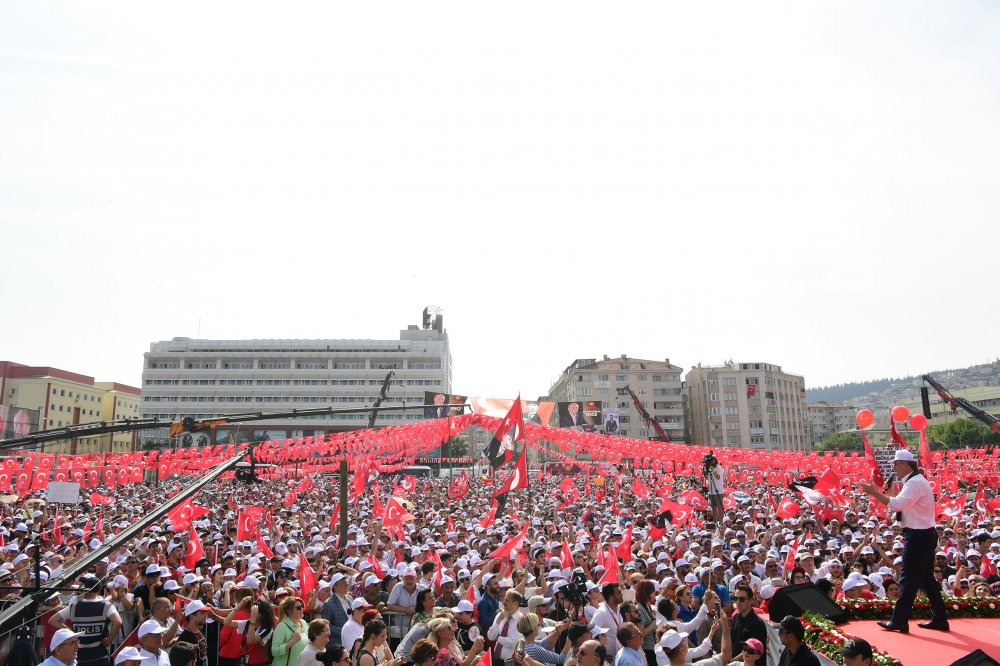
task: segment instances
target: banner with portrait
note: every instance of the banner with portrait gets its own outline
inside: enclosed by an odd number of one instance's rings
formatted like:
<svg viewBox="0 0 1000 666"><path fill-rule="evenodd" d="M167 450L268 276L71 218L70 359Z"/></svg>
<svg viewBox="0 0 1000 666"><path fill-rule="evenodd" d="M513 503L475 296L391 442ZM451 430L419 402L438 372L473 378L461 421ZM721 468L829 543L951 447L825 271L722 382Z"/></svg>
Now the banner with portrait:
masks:
<svg viewBox="0 0 1000 666"><path fill-rule="evenodd" d="M572 402L558 402L558 427L573 428L580 428L588 432L596 432L604 426L601 401L576 401Z"/></svg>
<svg viewBox="0 0 1000 666"><path fill-rule="evenodd" d="M467 402L468 396L439 392L425 391L424 396L424 417L430 419L444 418L450 416L458 416L464 413L463 405Z"/></svg>
<svg viewBox="0 0 1000 666"><path fill-rule="evenodd" d="M0 405L0 439L24 437L39 431L39 410L10 406Z"/></svg>
<svg viewBox="0 0 1000 666"><path fill-rule="evenodd" d="M549 401L530 401L522 399L521 404L524 422L547 426L553 425L557 402ZM513 404L513 399L501 399L477 397L470 397L469 401L473 413L500 418L504 418Z"/></svg>

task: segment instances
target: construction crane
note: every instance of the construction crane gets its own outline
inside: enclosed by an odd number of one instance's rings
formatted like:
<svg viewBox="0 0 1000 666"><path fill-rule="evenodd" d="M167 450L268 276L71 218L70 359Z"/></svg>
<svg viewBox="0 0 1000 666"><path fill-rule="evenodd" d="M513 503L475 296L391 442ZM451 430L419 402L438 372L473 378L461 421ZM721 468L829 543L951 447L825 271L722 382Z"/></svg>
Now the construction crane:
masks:
<svg viewBox="0 0 1000 666"><path fill-rule="evenodd" d="M926 383L933 387L942 400L950 405L952 412L956 413L959 407L968 413L968 414L994 431L1000 433L1000 419L980 408L964 398L952 396L944 387L930 376L925 374L921 377Z"/></svg>

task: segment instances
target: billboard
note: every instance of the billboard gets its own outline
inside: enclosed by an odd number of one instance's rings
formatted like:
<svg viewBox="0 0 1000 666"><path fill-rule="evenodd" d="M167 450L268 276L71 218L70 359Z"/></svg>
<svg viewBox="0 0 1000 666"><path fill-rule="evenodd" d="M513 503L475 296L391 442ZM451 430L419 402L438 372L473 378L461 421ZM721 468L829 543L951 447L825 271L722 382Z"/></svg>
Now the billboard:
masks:
<svg viewBox="0 0 1000 666"><path fill-rule="evenodd" d="M39 431L39 410L10 406L0 405L0 439L21 438Z"/></svg>
<svg viewBox="0 0 1000 666"><path fill-rule="evenodd" d="M617 434L619 431L620 418L619 417L619 411L617 407L609 407L603 409L603 420L604 424L603 429L606 434Z"/></svg>
<svg viewBox="0 0 1000 666"><path fill-rule="evenodd" d="M588 432L594 432L604 427L602 415L602 401L577 401L573 402L558 402L559 427L575 428L579 427Z"/></svg>
<svg viewBox="0 0 1000 666"><path fill-rule="evenodd" d="M522 400L521 405L524 422L548 426L553 425L555 411L557 403L549 401L532 401ZM498 399L478 397L471 397L469 400L473 413L502 418L507 414L514 401L510 399Z"/></svg>
<svg viewBox="0 0 1000 666"><path fill-rule="evenodd" d="M424 409L424 417L431 419L442 418L461 415L465 410L461 407L450 407L447 405L464 405L468 399L468 396L459 395L439 392L425 391L423 404L427 405Z"/></svg>

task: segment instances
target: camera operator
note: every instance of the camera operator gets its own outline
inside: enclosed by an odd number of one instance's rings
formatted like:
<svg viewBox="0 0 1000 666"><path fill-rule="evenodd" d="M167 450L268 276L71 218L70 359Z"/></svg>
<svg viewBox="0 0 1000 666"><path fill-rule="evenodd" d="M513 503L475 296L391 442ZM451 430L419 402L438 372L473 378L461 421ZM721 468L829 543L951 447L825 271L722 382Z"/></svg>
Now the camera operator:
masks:
<svg viewBox="0 0 1000 666"><path fill-rule="evenodd" d="M723 513L723 508L724 480L723 470L718 460L712 452L705 456L703 463L703 474L708 494L709 504L715 521L719 526L720 532Z"/></svg>

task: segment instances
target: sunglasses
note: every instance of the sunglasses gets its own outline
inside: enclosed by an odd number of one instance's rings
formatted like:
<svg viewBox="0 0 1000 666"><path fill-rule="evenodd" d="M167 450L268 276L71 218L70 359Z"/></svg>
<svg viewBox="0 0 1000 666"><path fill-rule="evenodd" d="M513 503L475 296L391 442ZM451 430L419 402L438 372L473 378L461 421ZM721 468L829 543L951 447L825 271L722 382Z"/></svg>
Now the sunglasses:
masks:
<svg viewBox="0 0 1000 666"><path fill-rule="evenodd" d="M297 610L300 611L304 609L304 607L300 605L295 605L294 607L293 605L293 610Z"/></svg>
<svg viewBox="0 0 1000 666"><path fill-rule="evenodd" d="M742 602L750 600L749 599L749 597L743 596L736 596L732 598L737 602Z"/></svg>

